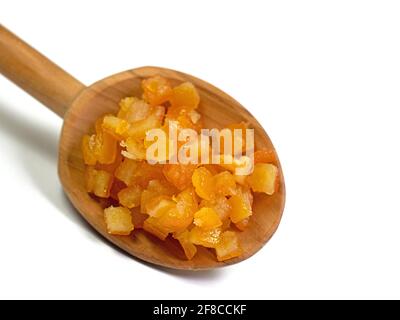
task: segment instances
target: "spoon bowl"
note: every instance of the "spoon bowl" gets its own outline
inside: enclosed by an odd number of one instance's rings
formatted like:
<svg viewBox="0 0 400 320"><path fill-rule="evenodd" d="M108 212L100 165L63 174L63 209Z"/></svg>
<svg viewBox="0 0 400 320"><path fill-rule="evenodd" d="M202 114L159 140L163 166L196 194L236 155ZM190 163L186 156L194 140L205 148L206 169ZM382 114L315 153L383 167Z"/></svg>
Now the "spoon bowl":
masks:
<svg viewBox="0 0 400 320"><path fill-rule="evenodd" d="M42 102L59 115L65 117L60 141L58 171L64 191L74 206L87 222L105 238L131 255L145 261L168 268L192 270L210 269L240 262L255 254L271 237L277 229L283 212L285 200L285 187L282 170L278 159L279 179L279 188L274 195L256 194L254 200L253 215L246 231L237 233L244 252L240 257L222 262L217 261L214 252L199 246L197 255L190 261L186 260L183 252L176 240L169 238L164 242L141 230L135 230L131 236L117 236L108 234L101 205L86 192L84 182L84 164L81 151L81 137L90 131L97 118L107 113L117 113L118 103L125 96L141 96L141 81L146 78L158 75L168 79L174 85L187 81L192 82L199 92L201 101L199 109L206 128L222 128L229 124L244 121L254 128L256 148L273 149L272 142L258 121L240 104L221 90L195 77L169 69L154 67L142 67L113 75L86 87L0 25L0 72Z"/></svg>

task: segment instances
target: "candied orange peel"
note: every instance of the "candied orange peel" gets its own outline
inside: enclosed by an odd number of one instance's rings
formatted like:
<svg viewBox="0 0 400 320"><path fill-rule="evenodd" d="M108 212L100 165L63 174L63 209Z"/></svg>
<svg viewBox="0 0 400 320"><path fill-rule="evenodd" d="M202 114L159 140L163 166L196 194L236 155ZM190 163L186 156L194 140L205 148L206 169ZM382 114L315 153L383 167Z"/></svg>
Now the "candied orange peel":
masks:
<svg viewBox="0 0 400 320"><path fill-rule="evenodd" d="M147 140L148 130L159 129L170 135L168 127L172 122L176 127L178 134L187 128L199 133L204 127L199 109L200 95L192 83L185 82L173 87L168 80L159 76L142 80L143 97L125 97L120 101L118 112L104 115L96 121L92 133L84 135L82 139L82 154L85 165L85 187L87 192L104 207L105 226L110 234L121 236L128 236L140 229L162 240L173 239L180 244L187 259L192 259L196 256L199 246L214 250L218 261L224 261L238 257L243 253L238 234L247 229L251 223L254 193L274 194L278 190L279 172L275 150L258 150L253 153L254 164L252 172L247 175L236 175L235 169L245 166L250 159L243 154L248 152L244 133L249 125L244 123L231 124L224 129L231 131L242 130L242 135L236 134L232 143L239 139L241 153L239 159L225 154L224 146L220 145L219 159L232 160L218 164L168 163L173 155L169 150L163 158L159 156L160 163L151 163L146 156L150 145ZM170 139L164 143L168 149ZM200 152L202 147L199 143Z"/></svg>

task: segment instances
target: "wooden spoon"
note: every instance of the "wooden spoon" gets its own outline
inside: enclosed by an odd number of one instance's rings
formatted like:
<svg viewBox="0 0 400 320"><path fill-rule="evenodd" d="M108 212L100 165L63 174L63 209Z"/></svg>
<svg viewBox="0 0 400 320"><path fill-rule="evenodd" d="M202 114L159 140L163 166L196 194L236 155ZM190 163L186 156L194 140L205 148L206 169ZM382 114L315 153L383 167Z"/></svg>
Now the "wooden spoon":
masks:
<svg viewBox="0 0 400 320"><path fill-rule="evenodd" d="M206 128L220 128L228 124L246 121L255 129L255 142L257 148L273 149L273 145L265 131L253 116L235 100L217 88L197 78L180 72L158 67L141 67L110 76L87 87L67 73L6 29L0 25L0 72L65 120L60 140L58 168L60 179L66 194L79 213L103 236L114 244L135 257L154 264L170 268L191 270L210 269L243 261L258 251L271 237L278 227L284 207L285 197L285 186L281 167L278 161L280 173L279 190L272 196L255 194L254 213L248 228L243 232L239 233L240 241L244 251L243 256L224 262L218 262L214 253L200 246L196 256L190 261L185 260L183 252L175 240L169 239L164 242L140 230L135 230L132 236L115 236L107 233L101 206L89 196L84 187L84 165L80 148L82 136L92 128L96 119L105 113L116 112L119 100L125 96L141 96L141 79L158 75L169 79L173 85L186 81L193 82L201 97L200 111L204 118Z"/></svg>

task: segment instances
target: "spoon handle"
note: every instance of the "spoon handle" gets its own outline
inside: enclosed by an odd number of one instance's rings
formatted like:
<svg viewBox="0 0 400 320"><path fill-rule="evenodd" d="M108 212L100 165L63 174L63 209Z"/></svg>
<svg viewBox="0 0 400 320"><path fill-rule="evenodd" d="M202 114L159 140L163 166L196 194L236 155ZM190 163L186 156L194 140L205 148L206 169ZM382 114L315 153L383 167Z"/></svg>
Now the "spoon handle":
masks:
<svg viewBox="0 0 400 320"><path fill-rule="evenodd" d="M84 85L19 38L0 24L0 73L45 105L62 118L74 99L85 87Z"/></svg>

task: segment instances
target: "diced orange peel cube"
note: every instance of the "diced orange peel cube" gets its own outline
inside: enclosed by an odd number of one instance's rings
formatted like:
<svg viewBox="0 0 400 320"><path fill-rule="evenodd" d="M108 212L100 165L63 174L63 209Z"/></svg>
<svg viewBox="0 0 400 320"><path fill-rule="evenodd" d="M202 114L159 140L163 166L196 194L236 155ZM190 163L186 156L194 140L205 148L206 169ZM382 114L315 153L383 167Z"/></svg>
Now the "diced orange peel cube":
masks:
<svg viewBox="0 0 400 320"><path fill-rule="evenodd" d="M128 187L119 191L118 196L119 203L123 206L127 208L131 208L138 207L140 204L142 191L143 191L141 187L136 185L135 185Z"/></svg>
<svg viewBox="0 0 400 320"><path fill-rule="evenodd" d="M217 244L215 248L217 256L218 261L223 261L231 259L239 256L242 254L242 250L239 243L236 233L232 231L226 231L221 235L219 243Z"/></svg>
<svg viewBox="0 0 400 320"><path fill-rule="evenodd" d="M159 196L172 196L174 192L174 189L172 189L164 182L162 182L158 180L150 180L146 189L142 192L141 199L141 212L143 213L147 213L147 206L152 200L153 199Z"/></svg>
<svg viewBox="0 0 400 320"><path fill-rule="evenodd" d="M263 163L259 163L255 165L253 173L247 178L247 182L251 188L255 192L261 192L270 195L274 194L277 188L278 178L278 173L279 173L278 169L275 165L271 164Z"/></svg>
<svg viewBox="0 0 400 320"><path fill-rule="evenodd" d="M129 128L129 124L126 120L118 118L118 117L110 115L106 115L103 119L102 129L113 136L117 139L121 139L127 136L127 132Z"/></svg>
<svg viewBox="0 0 400 320"><path fill-rule="evenodd" d="M152 234L161 240L165 240L168 236L169 235L169 231L164 228L158 223L158 219L153 217L150 217L144 221L143 225L143 229L148 232Z"/></svg>
<svg viewBox="0 0 400 320"><path fill-rule="evenodd" d="M172 106L177 107L185 107L189 111L196 109L198 106L200 101L200 97L196 89L193 84L189 82L185 82L173 88L173 92L172 96L171 101Z"/></svg>
<svg viewBox="0 0 400 320"><path fill-rule="evenodd" d="M169 193L173 193L177 190L167 182L166 181L162 172L162 165L156 164L154 165L150 164L146 161L141 161L137 171L134 177L133 182L143 187L144 188L148 187L150 181L154 180L163 181L162 185L167 186L165 187L169 189Z"/></svg>
<svg viewBox="0 0 400 320"><path fill-rule="evenodd" d="M176 209L176 204L171 198L167 196L162 195L154 198L149 201L146 205L146 213L150 216L155 218L159 218L165 214L170 210Z"/></svg>
<svg viewBox="0 0 400 320"><path fill-rule="evenodd" d="M204 167L200 167L196 169L195 170L192 176L192 183L198 196L202 198L202 199L209 200L213 197L214 192L213 177L210 171L209 171Z"/></svg>
<svg viewBox="0 0 400 320"><path fill-rule="evenodd" d="M203 167L198 167L194 172L192 176L192 182L197 194L203 199L210 200L216 196L219 195L225 196L232 195L236 186L235 178L230 172L226 171L221 172L213 176L211 172L207 168Z"/></svg>
<svg viewBox="0 0 400 320"><path fill-rule="evenodd" d="M188 260L190 260L195 256L197 252L197 248L196 247L190 240L190 231L186 230L182 232L173 233L173 237L178 240L183 249L186 256Z"/></svg>
<svg viewBox="0 0 400 320"><path fill-rule="evenodd" d="M125 119L126 121L126 117L132 106L134 102L138 100L136 97L125 97L120 100L119 105L120 108L118 112L117 117L121 119Z"/></svg>
<svg viewBox="0 0 400 320"><path fill-rule="evenodd" d="M193 216L188 216L186 212L179 211L176 206L169 210L164 212L158 219L159 224L164 228L170 232L180 232L184 230L189 226L190 226L193 220Z"/></svg>
<svg viewBox="0 0 400 320"><path fill-rule="evenodd" d="M145 139L147 132L152 129L159 128L162 126L164 116L165 112L165 108L161 106L153 107L148 117L144 119L135 122L131 124L125 133L124 136L128 137L132 137L138 139Z"/></svg>
<svg viewBox="0 0 400 320"><path fill-rule="evenodd" d="M208 207L214 209L214 210L218 215L221 220L221 221L225 222L225 221L229 220L232 208L227 198L219 195L211 200L202 200L200 204L200 207Z"/></svg>
<svg viewBox="0 0 400 320"><path fill-rule="evenodd" d="M252 214L252 208L251 204L252 198L250 198L251 194L247 191L245 192L239 192L235 195L231 196L229 200L229 203L231 207L231 212L230 217L233 223L238 223L238 222L251 216Z"/></svg>
<svg viewBox="0 0 400 320"><path fill-rule="evenodd" d="M82 151L84 162L87 165L94 165L97 163L96 148L96 144L95 135L90 136L88 135L84 135L82 141Z"/></svg>
<svg viewBox="0 0 400 320"><path fill-rule="evenodd" d="M142 82L143 95L143 99L151 105L154 106L160 105L170 100L172 93L172 89L169 83L166 79L159 76L155 76L144 80Z"/></svg>
<svg viewBox="0 0 400 320"><path fill-rule="evenodd" d="M258 150L254 152L254 162L255 164L260 163L270 163L276 165L277 163L277 158L276 154L274 150L270 149L268 150L264 149L262 150Z"/></svg>
<svg viewBox="0 0 400 320"><path fill-rule="evenodd" d="M195 212L198 210L198 205L196 196L194 191L191 187L182 191L178 195L171 197L176 204L176 209L172 210L160 217L161 223L170 228L174 232L183 230L187 228L192 224Z"/></svg>
<svg viewBox="0 0 400 320"><path fill-rule="evenodd" d="M123 157L121 153L121 147L117 145L115 149L115 157L113 162L107 161L109 163L101 163L104 162L105 157L101 159L99 156L99 160L95 166L95 168L99 170L103 170L113 174L115 173L115 171L121 163L123 159ZM111 154L107 155L110 156ZM102 162L99 161L103 160L102 161Z"/></svg>
<svg viewBox="0 0 400 320"><path fill-rule="evenodd" d="M128 186L133 184L133 181L135 177L140 166L140 163L137 161L125 158L118 167L115 172L115 177L122 181Z"/></svg>
<svg viewBox="0 0 400 320"><path fill-rule="evenodd" d="M215 192L223 196L226 196L233 195L234 191L236 187L236 183L235 178L231 173L227 171L222 171L224 172L219 173L213 177L213 183Z"/></svg>
<svg viewBox="0 0 400 320"><path fill-rule="evenodd" d="M197 211L194 215L194 224L200 228L208 230L218 228L218 227L222 226L222 222L215 210L211 208L204 207Z"/></svg>
<svg viewBox="0 0 400 320"><path fill-rule="evenodd" d="M163 167L163 173L166 179L179 190L183 190L191 185L193 173L197 165L191 164L165 164Z"/></svg>
<svg viewBox="0 0 400 320"><path fill-rule="evenodd" d="M82 142L82 150L84 162L87 165L94 165L98 162L101 164L111 164L115 162L117 154L117 140L112 136L106 132L102 132L95 135L84 135Z"/></svg>
<svg viewBox="0 0 400 320"><path fill-rule="evenodd" d="M132 160L145 160L146 158L146 151L143 140L141 139L137 139L132 137L128 137L125 141L121 141L121 146L127 149L121 152L123 156Z"/></svg>
<svg viewBox="0 0 400 320"><path fill-rule="evenodd" d="M210 229L208 230L195 226L190 232L190 241L194 244L203 246L209 248L215 248L218 244L220 240L222 232L221 228Z"/></svg>
<svg viewBox="0 0 400 320"><path fill-rule="evenodd" d="M143 188L146 188L151 180L160 179L164 178L162 171L162 167L159 165L153 165L149 164L145 161L138 161L126 158L124 160L116 170L115 173L116 178L122 181L129 186L135 184L139 185Z"/></svg>
<svg viewBox="0 0 400 320"><path fill-rule="evenodd" d="M172 197L173 195L177 193L177 190L166 181L162 179L158 180L159 179L153 179L148 182L147 189L145 190L153 192L159 195L167 195Z"/></svg>
<svg viewBox="0 0 400 320"><path fill-rule="evenodd" d="M108 233L115 235L129 235L134 230L134 226L132 220L131 213L129 209L122 207L114 207L112 206L104 210L105 221L107 226Z"/></svg>
<svg viewBox="0 0 400 320"><path fill-rule="evenodd" d="M149 105L144 101L134 97L128 97L121 100L119 105L120 109L117 116L118 118L123 119L130 123L145 119L149 116L151 109Z"/></svg>
<svg viewBox="0 0 400 320"><path fill-rule="evenodd" d="M113 176L109 172L102 170L97 170L92 167L87 167L85 174L86 190L88 193L92 193L97 196L101 198L107 198L110 196L110 192L113 181Z"/></svg>
<svg viewBox="0 0 400 320"><path fill-rule="evenodd" d="M177 195L172 197L174 201L175 201L177 205L177 209L182 212L186 212L187 215L192 217L193 218L194 213L199 210L198 209L198 199L194 190L192 187L190 187L182 191Z"/></svg>
<svg viewBox="0 0 400 320"><path fill-rule="evenodd" d="M117 143L118 141L111 135L106 132L101 133L103 134L96 136L98 137L100 146L97 157L100 164L113 164L115 161L117 157L117 149L118 151Z"/></svg>
<svg viewBox="0 0 400 320"><path fill-rule="evenodd" d="M146 210L149 215L157 219L158 225L169 232L179 232L184 230L192 224L194 214L197 209L197 202L194 197L192 189L187 189L172 198L165 196L156 197L151 200L146 207Z"/></svg>
<svg viewBox="0 0 400 320"><path fill-rule="evenodd" d="M188 110L187 107L180 107L173 106L169 107L165 118L166 122L171 121L178 121L180 128L187 128L192 129L198 132L203 128L201 116L196 110Z"/></svg>

